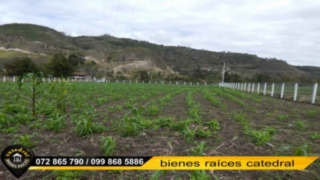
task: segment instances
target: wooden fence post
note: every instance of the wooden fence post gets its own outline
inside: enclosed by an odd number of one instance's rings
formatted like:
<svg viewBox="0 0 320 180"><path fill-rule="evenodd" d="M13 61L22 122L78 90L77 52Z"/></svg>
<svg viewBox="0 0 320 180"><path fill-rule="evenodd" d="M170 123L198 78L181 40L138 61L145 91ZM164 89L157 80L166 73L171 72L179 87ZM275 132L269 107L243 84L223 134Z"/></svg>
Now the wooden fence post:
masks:
<svg viewBox="0 0 320 180"><path fill-rule="evenodd" d="M275 84L273 82L272 86L271 97L275 96L274 95L274 90Z"/></svg>
<svg viewBox="0 0 320 180"><path fill-rule="evenodd" d="M283 82L281 88L281 93L280 98L282 99L284 95L284 91L285 85Z"/></svg>
<svg viewBox="0 0 320 180"><path fill-rule="evenodd" d="M298 87L298 83L295 83L294 90L294 94L293 101L297 101Z"/></svg>
<svg viewBox="0 0 320 180"><path fill-rule="evenodd" d="M311 103L314 104L315 104L316 100L317 93L318 83L315 83L314 86L313 90L312 99Z"/></svg>

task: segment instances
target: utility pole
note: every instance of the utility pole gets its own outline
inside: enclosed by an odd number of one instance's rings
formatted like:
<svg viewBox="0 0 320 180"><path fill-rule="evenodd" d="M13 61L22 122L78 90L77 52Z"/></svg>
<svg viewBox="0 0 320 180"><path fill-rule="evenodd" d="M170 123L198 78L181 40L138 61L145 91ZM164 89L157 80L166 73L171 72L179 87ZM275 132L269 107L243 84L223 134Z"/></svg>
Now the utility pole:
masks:
<svg viewBox="0 0 320 180"><path fill-rule="evenodd" d="M225 69L225 64L224 62L222 73L222 83L224 83Z"/></svg>

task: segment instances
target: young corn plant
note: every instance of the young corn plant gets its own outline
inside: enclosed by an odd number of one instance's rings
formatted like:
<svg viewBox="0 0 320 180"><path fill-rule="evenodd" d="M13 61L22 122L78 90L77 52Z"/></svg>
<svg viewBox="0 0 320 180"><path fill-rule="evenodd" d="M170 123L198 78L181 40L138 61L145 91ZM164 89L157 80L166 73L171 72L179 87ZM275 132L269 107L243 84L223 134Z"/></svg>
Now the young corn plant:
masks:
<svg viewBox="0 0 320 180"><path fill-rule="evenodd" d="M251 132L251 136L254 140L257 145L260 146L269 142L271 138L271 136L269 132L267 131L262 130L260 131L252 130Z"/></svg>
<svg viewBox="0 0 320 180"><path fill-rule="evenodd" d="M194 131L195 131L195 137L200 138L207 138L212 136L211 132L209 130L205 130L201 128L197 127Z"/></svg>
<svg viewBox="0 0 320 180"><path fill-rule="evenodd" d="M116 146L116 139L111 136L107 136L109 137L102 137L100 140L101 145L101 149L104 153L105 156L109 156L113 154L111 153L113 153Z"/></svg>
<svg viewBox="0 0 320 180"><path fill-rule="evenodd" d="M31 92L31 98L29 97L25 97L31 102L31 106L32 114L33 118L36 118L36 98L40 93L41 95L41 91L37 91L42 82L43 75L41 71L40 73L36 74L37 73L29 73L24 75L20 77L19 78L18 83L19 81L19 89L21 89L22 85L24 85L28 87L28 88ZM29 80L30 84L27 82L22 82L25 80L23 79Z"/></svg>
<svg viewBox="0 0 320 180"><path fill-rule="evenodd" d="M84 137L93 133L92 124L93 124L91 118L87 115L81 115L80 117L79 115L76 123L75 132L77 136Z"/></svg>
<svg viewBox="0 0 320 180"><path fill-rule="evenodd" d="M312 141L313 140L320 139L320 133L316 132L314 132L311 136Z"/></svg>
<svg viewBox="0 0 320 180"><path fill-rule="evenodd" d="M194 170L191 174L187 174L189 175L189 179L192 180L210 180L212 179L210 175L207 174L205 170Z"/></svg>
<svg viewBox="0 0 320 180"><path fill-rule="evenodd" d="M184 138L185 138L187 142L192 143L194 142L194 138L196 133L194 130L192 130L187 126L186 125L183 131Z"/></svg>
<svg viewBox="0 0 320 180"><path fill-rule="evenodd" d="M158 104L157 106L154 102L149 106L148 110L148 114L152 116L154 116L158 114L160 110Z"/></svg>
<svg viewBox="0 0 320 180"><path fill-rule="evenodd" d="M307 156L311 154L312 148L310 145L306 144L305 144L301 146L296 148L295 151L294 155L297 156Z"/></svg>
<svg viewBox="0 0 320 180"><path fill-rule="evenodd" d="M308 113L307 113L309 118L311 118L315 117L315 116L317 112L316 110L309 110Z"/></svg>
<svg viewBox="0 0 320 180"><path fill-rule="evenodd" d="M65 123L65 116L60 114L61 113L56 112L53 116L54 117L49 118L47 122L47 129L52 131L55 132L60 132L62 129Z"/></svg>
<svg viewBox="0 0 320 180"><path fill-rule="evenodd" d="M21 135L19 136L18 137L18 138L15 142L14 144L20 144L30 148L35 146L37 144L32 140L30 139L32 139L34 135Z"/></svg>
<svg viewBox="0 0 320 180"><path fill-rule="evenodd" d="M209 128L210 130L215 131L219 131L220 129L220 125L218 120L214 119L210 121L205 123Z"/></svg>
<svg viewBox="0 0 320 180"><path fill-rule="evenodd" d="M287 116L285 115L280 115L276 118L280 121L285 121L287 118Z"/></svg>
<svg viewBox="0 0 320 180"><path fill-rule="evenodd" d="M191 120L189 119L185 120L171 122L170 125L169 123L170 129L175 130L181 132L183 131L185 127L190 125L191 124Z"/></svg>
<svg viewBox="0 0 320 180"><path fill-rule="evenodd" d="M50 88L50 93L51 91L53 95L53 99L55 100L56 107L61 113L65 113L66 112L67 96L68 91L71 86L71 83L70 83L64 79L62 79L60 83L56 82L51 83Z"/></svg>
<svg viewBox="0 0 320 180"><path fill-rule="evenodd" d="M0 129L4 129L12 126L17 123L15 119L16 118L14 118L10 115L5 114L0 112Z"/></svg>
<svg viewBox="0 0 320 180"><path fill-rule="evenodd" d="M302 131L305 130L305 129L307 126L306 122L307 123L306 121L298 120L300 121L295 121L294 124L296 128L298 131Z"/></svg>
<svg viewBox="0 0 320 180"><path fill-rule="evenodd" d="M131 117L127 115L125 115L123 119L123 123L121 131L122 131L122 135L126 137L129 136L137 136L139 134L140 128L138 125L137 121L134 119L137 119L137 117Z"/></svg>
<svg viewBox="0 0 320 180"><path fill-rule="evenodd" d="M196 156L203 156L204 154L204 152L207 148L207 146L205 142L203 141L201 141L199 145L198 143L198 146L191 148L190 153L191 151L191 155Z"/></svg>
<svg viewBox="0 0 320 180"><path fill-rule="evenodd" d="M54 175L56 180L69 180L73 179L72 180L76 179L83 178L84 171L53 171L53 175ZM45 177L44 179L46 179Z"/></svg>
<svg viewBox="0 0 320 180"><path fill-rule="evenodd" d="M166 176L167 171L165 170L158 170L160 171L156 171L151 175L150 180L159 180L164 177Z"/></svg>

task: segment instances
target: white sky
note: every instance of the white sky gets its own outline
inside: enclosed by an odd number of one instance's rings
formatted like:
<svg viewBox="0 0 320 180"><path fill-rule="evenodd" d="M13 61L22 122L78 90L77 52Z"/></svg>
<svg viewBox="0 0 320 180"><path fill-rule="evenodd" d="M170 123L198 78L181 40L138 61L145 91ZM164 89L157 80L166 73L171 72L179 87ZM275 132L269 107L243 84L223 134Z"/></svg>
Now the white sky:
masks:
<svg viewBox="0 0 320 180"><path fill-rule="evenodd" d="M320 66L320 0L314 0L219 0L148 0L40 0L0 0L0 24L15 23L29 23L47 26L72 36L83 35L97 35L108 34L118 37L126 37L139 40L143 40L158 44L187 46L193 48L217 51L226 51L255 54L261 57L276 58L284 60L293 65L307 65Z"/></svg>

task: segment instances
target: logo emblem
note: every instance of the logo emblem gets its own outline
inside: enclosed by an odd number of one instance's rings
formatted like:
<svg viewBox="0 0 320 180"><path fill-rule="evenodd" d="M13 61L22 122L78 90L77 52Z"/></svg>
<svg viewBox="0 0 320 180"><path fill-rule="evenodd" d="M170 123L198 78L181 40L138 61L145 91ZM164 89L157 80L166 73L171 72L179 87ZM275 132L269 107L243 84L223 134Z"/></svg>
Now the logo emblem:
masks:
<svg viewBox="0 0 320 180"><path fill-rule="evenodd" d="M2 153L1 156L3 163L14 176L18 178L22 176L28 169L33 161L34 155L31 149L22 145L15 145L7 147Z"/></svg>

